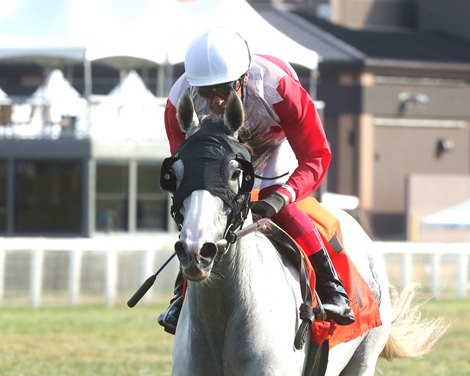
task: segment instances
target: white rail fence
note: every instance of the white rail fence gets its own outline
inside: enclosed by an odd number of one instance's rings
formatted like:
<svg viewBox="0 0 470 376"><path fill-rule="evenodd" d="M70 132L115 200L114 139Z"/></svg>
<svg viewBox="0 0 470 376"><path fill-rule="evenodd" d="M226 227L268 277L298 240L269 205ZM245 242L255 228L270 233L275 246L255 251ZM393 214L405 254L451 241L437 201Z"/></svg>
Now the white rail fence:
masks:
<svg viewBox="0 0 470 376"><path fill-rule="evenodd" d="M153 274L173 253L174 243L177 238L177 234L164 234L156 236L108 236L93 238L0 238L0 304L19 305L28 304L35 307L45 304L67 304L73 306L83 303L104 304L110 306L128 299L146 278ZM161 291L166 293L171 291L178 267L177 261L173 261L162 271L154 286L141 301L147 304L152 301L152 292Z"/></svg>
<svg viewBox="0 0 470 376"><path fill-rule="evenodd" d="M88 303L109 305L122 304L131 296L144 280L151 275L171 256L174 242L177 238L177 234L164 234L156 236L146 236L126 237L114 236L85 239L81 238L66 239L42 238L0 238L0 305L29 305L33 307L49 304L67 304L71 306ZM398 287L403 287L414 282L419 283L427 294L435 298L446 297L466 298L469 287L469 266L470 243L421 243L399 242L374 242L377 251L384 254L391 283ZM148 304L156 301L155 294L167 298L171 290L178 266L176 258L160 274L154 286L144 297L141 304Z"/></svg>
<svg viewBox="0 0 470 376"><path fill-rule="evenodd" d="M408 242L375 242L376 249L384 255L387 266L390 282L396 286L403 287L413 283L418 283L429 292L430 297L437 298L443 296L449 297L466 298L470 287L469 274L470 266L469 262L470 248L470 243L430 243Z"/></svg>

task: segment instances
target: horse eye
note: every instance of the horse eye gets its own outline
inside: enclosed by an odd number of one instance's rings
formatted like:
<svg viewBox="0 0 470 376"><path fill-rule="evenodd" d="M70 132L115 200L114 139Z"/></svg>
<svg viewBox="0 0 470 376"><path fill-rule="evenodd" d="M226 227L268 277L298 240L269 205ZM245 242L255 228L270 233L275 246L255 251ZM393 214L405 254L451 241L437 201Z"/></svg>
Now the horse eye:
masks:
<svg viewBox="0 0 470 376"><path fill-rule="evenodd" d="M238 180L241 174L241 170L239 169L238 169L234 171L231 177L232 180Z"/></svg>

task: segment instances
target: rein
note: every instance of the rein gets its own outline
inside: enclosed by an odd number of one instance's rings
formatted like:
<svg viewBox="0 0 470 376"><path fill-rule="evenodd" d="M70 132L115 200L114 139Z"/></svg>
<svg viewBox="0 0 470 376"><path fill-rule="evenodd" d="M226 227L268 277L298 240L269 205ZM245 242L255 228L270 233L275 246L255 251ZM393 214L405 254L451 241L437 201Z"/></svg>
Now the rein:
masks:
<svg viewBox="0 0 470 376"><path fill-rule="evenodd" d="M269 239L279 253L283 253L292 259L299 272L299 280L302 298L303 302L299 308L299 316L302 322L297 330L294 341L294 345L297 350L301 350L306 343L308 332L316 317L322 320L326 320L326 315L320 300L317 295L317 306L313 307L313 293L317 294L311 287L309 278L303 254L298 245L286 232L267 218L263 218L251 224L240 230L233 233L234 238L230 241L223 239L216 243L217 247L223 248L225 253L231 243L234 243L241 238L253 232L260 231Z"/></svg>
<svg viewBox="0 0 470 376"><path fill-rule="evenodd" d="M321 320L326 319L323 307L317 294L312 288L310 284L309 276L305 262L305 257L298 244L283 230L273 222L269 221L269 226L266 226L268 230L264 234L271 242L279 253L285 255L296 267L299 272L299 281L302 299L303 301L299 308L299 316L302 322L297 330L294 341L294 345L297 350L302 349L306 342L309 329L317 317ZM317 305L313 307L314 300L313 293L317 297L316 301Z"/></svg>
<svg viewBox="0 0 470 376"><path fill-rule="evenodd" d="M134 307L146 293L153 285L157 277L160 273L169 263L177 254L174 251L171 255L157 271L156 273L147 278L144 282L140 287L128 301L127 304L130 308ZM242 229L232 233L233 237L233 242L235 242L239 239L251 233L265 229L268 222L268 218L262 218L256 222L249 225ZM226 250L231 243L224 239L220 239L216 244L218 248L220 247Z"/></svg>
<svg viewBox="0 0 470 376"><path fill-rule="evenodd" d="M258 179L263 180L275 180L280 178L283 177L287 176L290 173L288 172L287 172L280 175L272 177L266 177L259 175L255 174L254 176Z"/></svg>

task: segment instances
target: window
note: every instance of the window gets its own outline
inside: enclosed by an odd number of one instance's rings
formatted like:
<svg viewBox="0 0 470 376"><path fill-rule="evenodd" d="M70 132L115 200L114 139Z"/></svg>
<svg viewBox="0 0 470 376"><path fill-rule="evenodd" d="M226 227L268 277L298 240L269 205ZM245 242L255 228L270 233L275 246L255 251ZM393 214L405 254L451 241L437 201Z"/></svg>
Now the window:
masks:
<svg viewBox="0 0 470 376"><path fill-rule="evenodd" d="M129 168L127 163L117 164L98 163L96 169L96 231L128 231L129 186Z"/></svg>
<svg viewBox="0 0 470 376"><path fill-rule="evenodd" d="M82 162L78 160L24 160L14 162L15 179L14 232L43 233L82 232L82 189L83 173Z"/></svg>
<svg viewBox="0 0 470 376"><path fill-rule="evenodd" d="M167 230L168 222L168 194L159 188L160 163L127 161L105 162L97 162L96 169L96 232L103 232L119 231L123 232Z"/></svg>
<svg viewBox="0 0 470 376"><path fill-rule="evenodd" d="M136 209L137 213L136 224L137 230L167 230L168 206L168 197L167 193L162 191L159 186L160 169L160 165L148 164L140 163L137 168L137 205Z"/></svg>
<svg viewBox="0 0 470 376"><path fill-rule="evenodd" d="M6 204L7 184L7 166L6 161L0 161L0 232L6 232Z"/></svg>

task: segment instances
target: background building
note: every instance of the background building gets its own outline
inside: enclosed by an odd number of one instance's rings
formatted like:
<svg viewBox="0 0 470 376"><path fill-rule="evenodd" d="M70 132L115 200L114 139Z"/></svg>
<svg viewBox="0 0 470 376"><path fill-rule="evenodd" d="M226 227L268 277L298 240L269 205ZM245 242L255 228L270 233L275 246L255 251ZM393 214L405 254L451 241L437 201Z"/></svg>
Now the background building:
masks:
<svg viewBox="0 0 470 376"><path fill-rule="evenodd" d="M116 233L163 232L175 229L169 218L169 195L159 189L160 164L169 153L163 122L163 112L169 87L182 72L182 63L187 44L198 30L212 26L214 22L224 24L238 15L250 19L256 29L242 30L254 50L266 47L266 41L271 41L268 49L285 51L287 60L304 66L309 72L317 66L317 55L280 32L261 17L244 1L207 1L185 7L176 1L150 2L143 0L130 3L114 1L92 5L73 0L52 0L47 5L47 19L37 16L46 12L33 1L24 0L10 15L1 14L0 33L6 37L0 43L0 86L4 92L2 99L2 123L0 127L0 233L9 236L49 235L92 236L97 233L110 232ZM85 105L70 106L75 101Z"/></svg>
<svg viewBox="0 0 470 376"><path fill-rule="evenodd" d="M155 24L155 18L160 17L173 9L184 12L185 25L195 29L187 15L198 15L200 20L249 17L248 25L262 26L274 34L261 33L263 38L270 41L273 51L293 51L288 59L297 70L303 84L316 99L324 103L323 118L334 156L325 187L330 192L358 196L360 205L360 219L370 234L383 239L410 237L413 214L426 215L462 201L470 194L463 185L446 178L457 175L467 178L470 172L470 28L463 15L470 13L470 3L465 1L409 0L365 0L249 1L258 13L249 8L244 0L228 1L205 0L197 2L210 8L210 17L190 1L147 12L147 25ZM89 60L89 49L52 46L47 56L32 53L13 56L10 44L0 45L0 87L4 93L0 98L0 232L7 235L48 234L78 234L89 236L97 232L167 231L172 222L168 220L169 197L158 188L160 162L169 153L163 129L164 94L183 69L180 57L170 62L146 54L148 49L132 49L136 34L120 35L120 42ZM56 67L92 110L87 113L56 112L51 101L35 102L31 100ZM423 185L409 184L414 176L432 174L439 187L447 187L444 192L434 189L432 204L427 209L411 201L418 196L412 190ZM132 70L139 79L132 85L140 87L139 92L114 101L108 100L112 91L117 92ZM77 35L66 27L77 23L76 19L67 23L67 2L57 1L55 26L63 24L70 41ZM150 41L154 49L162 49L145 27L139 29L141 41ZM121 29L129 31L136 18L122 16L127 24ZM117 55L123 45L129 48L126 59ZM144 107L156 109L150 116L132 116L144 114ZM109 31L105 30L97 41L109 40ZM44 24L42 38L52 35ZM174 30L174 22L166 28ZM140 98L137 104L130 98Z"/></svg>
<svg viewBox="0 0 470 376"><path fill-rule="evenodd" d="M415 192L411 193L409 181L413 175L432 174L434 181L443 180L440 184L426 187L434 198L425 214L459 203L470 195L464 183L456 185L451 177L458 174L469 179L470 165L470 111L467 104L470 100L470 44L466 36L470 29L460 15L470 11L470 3L461 2L369 0L290 2L290 6L276 6L258 2L255 8L283 31L319 53L320 61L318 71L317 98L325 103L324 123L333 151L333 158L328 177L328 191L358 196L363 216L362 221L371 234L384 239L410 237L410 220ZM436 186L447 188L443 191L433 191Z"/></svg>

